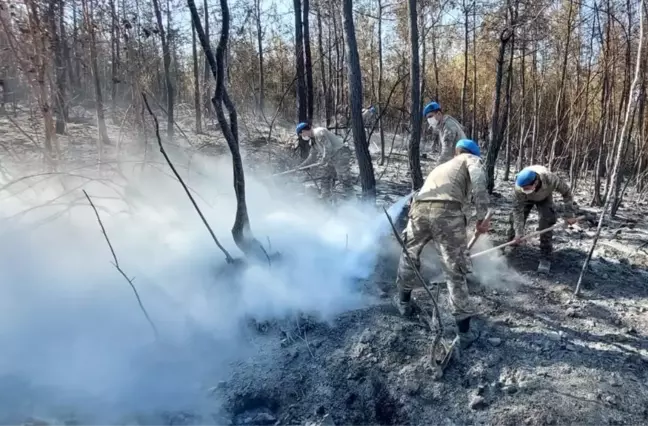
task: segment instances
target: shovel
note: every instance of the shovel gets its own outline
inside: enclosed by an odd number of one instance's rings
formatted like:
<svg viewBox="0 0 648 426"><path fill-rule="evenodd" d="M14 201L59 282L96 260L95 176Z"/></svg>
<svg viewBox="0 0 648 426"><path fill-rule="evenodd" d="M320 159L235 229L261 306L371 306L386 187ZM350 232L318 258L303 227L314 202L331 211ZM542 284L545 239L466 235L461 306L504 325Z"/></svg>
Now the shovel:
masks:
<svg viewBox="0 0 648 426"><path fill-rule="evenodd" d="M310 165L299 168L293 169L279 173L271 175L273 177L289 174L305 170L316 167L322 165L322 163L317 163Z"/></svg>

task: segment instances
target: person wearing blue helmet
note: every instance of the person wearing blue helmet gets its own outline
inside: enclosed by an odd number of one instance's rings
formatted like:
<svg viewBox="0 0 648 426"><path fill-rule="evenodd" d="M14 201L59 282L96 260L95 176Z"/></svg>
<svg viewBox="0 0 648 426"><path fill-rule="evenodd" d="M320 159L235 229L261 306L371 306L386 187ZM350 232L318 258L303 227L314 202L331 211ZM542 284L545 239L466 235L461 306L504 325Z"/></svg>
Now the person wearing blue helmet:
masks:
<svg viewBox="0 0 648 426"><path fill-rule="evenodd" d="M429 127L438 132L441 149L441 153L439 159L439 164L443 163L452 159L454 153L455 145L459 140L466 139L464 129L458 121L452 117L443 113L440 105L436 102L430 102L424 107L423 114L429 125Z"/></svg>
<svg viewBox="0 0 648 426"><path fill-rule="evenodd" d="M523 169L516 175L514 192L513 211L510 217L510 223L508 237L509 241L515 241L515 245L521 244L525 225L532 208L536 206L539 217L539 225L538 230L543 230L555 224L557 220L553 200L553 193L558 192L562 195L565 208L565 217L568 224L575 224L574 212L577 207L574 202L571 189L568 184L557 175L541 165L533 165ZM538 272L545 273L549 272L551 264L552 244L552 231L540 235L540 249L542 257L539 263Z"/></svg>
<svg viewBox="0 0 648 426"><path fill-rule="evenodd" d="M362 109L362 115L363 121L365 128L371 128L377 118L377 111L375 107L376 106L371 105L367 108Z"/></svg>
<svg viewBox="0 0 648 426"><path fill-rule="evenodd" d="M422 187L415 196L410 207L408 222L403 235L405 246L399 262L396 284L398 293L393 302L403 316L411 316L414 310L411 298L411 293L416 283L416 272L408 260L408 256L413 262L415 268L420 270L420 256L425 246L431 242L439 253L448 288L451 311L456 322L461 348L468 348L480 335L470 328L470 321L476 312L470 299L466 278L470 270L470 259L466 256L467 246L467 219L464 213L471 202L471 195L475 205L477 222L476 233L488 233L489 225L486 215L490 202L479 147L473 140L462 139L455 144L455 158L434 168L427 177Z"/></svg>
<svg viewBox="0 0 648 426"><path fill-rule="evenodd" d="M351 172L350 170L352 153L348 146L337 136L324 127L319 127L311 128L310 124L303 122L296 125L296 132L298 136L311 144L309 155L298 167L298 169L316 164L319 159L318 168L322 178L321 183L321 194L323 198L331 198L335 180L341 183L345 195L351 195L353 192L353 186Z"/></svg>

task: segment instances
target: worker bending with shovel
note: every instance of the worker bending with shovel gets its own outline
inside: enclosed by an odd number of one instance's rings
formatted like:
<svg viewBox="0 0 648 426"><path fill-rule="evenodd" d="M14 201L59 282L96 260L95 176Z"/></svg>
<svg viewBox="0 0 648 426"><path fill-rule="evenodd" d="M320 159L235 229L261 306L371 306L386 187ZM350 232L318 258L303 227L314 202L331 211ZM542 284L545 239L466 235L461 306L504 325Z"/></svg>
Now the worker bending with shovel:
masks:
<svg viewBox="0 0 648 426"><path fill-rule="evenodd" d="M574 212L577 208L574 202L570 186L566 183L556 174L549 171L546 167L539 165L532 165L523 169L516 175L514 192L513 209L510 219L510 224L508 236L508 241L514 241L514 245L521 245L523 241L525 224L532 209L536 205L539 217L539 232L556 224L556 214L553 201L553 193L558 192L562 195L564 203L564 211L565 221L570 225L575 223L578 219L574 217ZM540 241L541 259L537 270L541 273L548 273L551 265L552 243L553 231L548 231L540 235Z"/></svg>
<svg viewBox="0 0 648 426"><path fill-rule="evenodd" d="M460 346L465 349L480 336L470 329L470 320L476 313L470 298L465 276L470 270L468 257L465 253L467 249L467 220L463 209L469 204L472 195L475 204L477 220L476 234L488 233L489 221L486 217L488 209L489 200L479 147L473 140L463 139L456 143L454 158L436 167L427 177L423 186L414 197L409 212L409 220L403 236L405 250L400 257L396 283L399 290L394 302L402 316L411 316L413 312L411 293L417 278L416 273L408 261L407 254L420 271L420 255L426 245L431 241L440 255L449 293L449 303L458 328Z"/></svg>
<svg viewBox="0 0 648 426"><path fill-rule="evenodd" d="M345 196L350 196L353 192L353 184L350 170L351 156L351 151L346 145L343 140L324 127L316 127L312 129L308 123L302 122L297 125L296 132L299 137L310 142L310 149L309 156L298 166L297 170L308 168L312 166L320 169L322 176L321 190L323 198L331 198L333 188L336 179L341 183L343 190Z"/></svg>

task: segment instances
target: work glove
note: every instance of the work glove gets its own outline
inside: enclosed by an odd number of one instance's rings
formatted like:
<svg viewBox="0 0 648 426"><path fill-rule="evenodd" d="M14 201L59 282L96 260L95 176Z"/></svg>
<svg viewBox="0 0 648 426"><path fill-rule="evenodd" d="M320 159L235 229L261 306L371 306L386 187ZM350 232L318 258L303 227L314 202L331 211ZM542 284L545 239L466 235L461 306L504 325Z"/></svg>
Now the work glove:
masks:
<svg viewBox="0 0 648 426"><path fill-rule="evenodd" d="M483 220L478 220L476 224L476 233L479 234L487 234L490 228L490 219L485 219Z"/></svg>
<svg viewBox="0 0 648 426"><path fill-rule="evenodd" d="M515 246L519 246L523 244L527 240L522 240L523 236L518 236L516 235L514 239L512 241L512 245Z"/></svg>

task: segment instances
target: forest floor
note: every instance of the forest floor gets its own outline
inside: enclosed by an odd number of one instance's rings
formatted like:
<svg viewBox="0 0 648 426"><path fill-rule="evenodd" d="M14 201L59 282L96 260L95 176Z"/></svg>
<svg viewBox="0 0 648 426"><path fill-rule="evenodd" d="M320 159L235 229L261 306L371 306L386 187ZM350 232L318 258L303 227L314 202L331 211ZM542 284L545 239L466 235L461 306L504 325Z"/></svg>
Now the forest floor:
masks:
<svg viewBox="0 0 648 426"><path fill-rule="evenodd" d="M441 425L470 424L550 425L555 424L642 424L648 420L648 204L630 192L615 219L606 220L580 297L573 298L573 291L596 229L591 220L555 233L552 270L547 276L536 272L539 255L537 239L507 254L498 254L474 264L483 285L473 293L483 312L474 323L482 337L451 362L441 379L433 381L428 352L434 336L423 319L403 320L391 306L398 256L393 250L384 251L372 276L358 284L371 302L363 308L342 313L332 321L322 322L305 313L289 324L284 321L255 322L247 327L246 337L257 352L253 357L231 363L227 377L212 385L211 396L222 403L209 419L188 412L174 417L172 424L437 424ZM266 130L241 132L245 167L258 163L271 164L278 171L287 170L297 162L289 147L292 127L280 123L273 139L265 139ZM409 192L406 149L399 136L392 151L389 139L386 166L375 166L379 203L388 206ZM496 209L490 238L494 244L504 241L511 207L512 183L498 179L494 198ZM213 131L199 138L191 134L192 148L212 156L228 153L223 142L212 144L219 132ZM453 320L448 314L446 291L441 289L440 307L448 341L454 336ZM583 210L598 216L599 209L589 207L591 190L582 186L574 196ZM440 273L434 253L426 253L425 278L432 279ZM0 116L0 136L5 144L7 134L30 143ZM428 310L431 305L425 292L420 288L414 293L418 303ZM422 161L424 175L432 169L435 153L429 151ZM69 134L95 131L93 125L72 125ZM537 227L537 214L533 211L526 229ZM487 248L489 243L480 241L472 252ZM81 147L90 153L94 145L86 144ZM13 144L11 156L18 152L17 144ZM67 149L72 160L78 155Z"/></svg>

